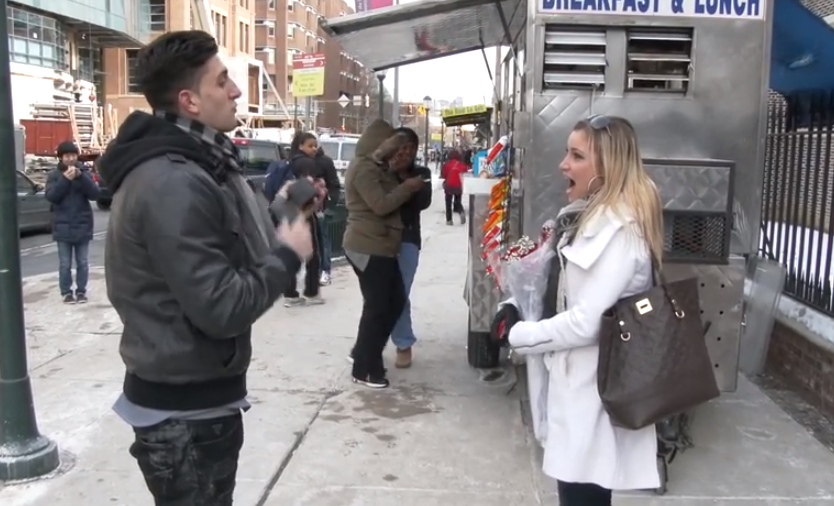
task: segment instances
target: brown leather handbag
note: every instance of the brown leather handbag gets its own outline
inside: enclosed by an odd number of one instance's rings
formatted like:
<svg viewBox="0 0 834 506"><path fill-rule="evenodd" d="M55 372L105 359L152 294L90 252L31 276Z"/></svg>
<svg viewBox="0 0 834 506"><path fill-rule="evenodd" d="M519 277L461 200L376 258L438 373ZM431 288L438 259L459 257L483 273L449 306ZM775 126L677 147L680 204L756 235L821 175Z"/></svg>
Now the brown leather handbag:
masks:
<svg viewBox="0 0 834 506"><path fill-rule="evenodd" d="M603 315L600 333L598 365L598 390L604 407L614 425L634 430L649 426L715 398L720 395L705 340L705 327L701 320L698 285L696 277L668 283L659 272L660 282L648 291L622 299Z"/></svg>

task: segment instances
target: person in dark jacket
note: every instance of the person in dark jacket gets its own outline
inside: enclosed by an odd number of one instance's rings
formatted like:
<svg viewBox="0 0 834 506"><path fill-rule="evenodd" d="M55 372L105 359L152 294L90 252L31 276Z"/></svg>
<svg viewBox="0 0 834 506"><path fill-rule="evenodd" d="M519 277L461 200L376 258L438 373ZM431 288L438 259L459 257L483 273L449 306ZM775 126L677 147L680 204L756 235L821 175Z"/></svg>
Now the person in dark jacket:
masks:
<svg viewBox="0 0 834 506"><path fill-rule="evenodd" d="M237 126L236 101L242 94L218 54L218 45L211 34L196 30L166 33L138 52L138 83L153 113L135 111L127 117L99 162L100 176L115 193L105 247L105 270L108 298L124 324L119 349L126 370L122 394L113 406L117 414L133 427L135 437L129 451L137 461L156 505L232 505L239 455L244 437L242 412L250 408L247 398L247 374L252 354L252 324L276 302L313 250L310 229L303 219L274 227L267 211L245 180L241 155L227 134Z"/></svg>
<svg viewBox="0 0 834 506"><path fill-rule="evenodd" d="M288 308L309 305L320 305L326 303L320 293L321 255L319 243L320 233L320 223L314 213L306 218L312 232L314 252L306 262L303 292L299 293L297 285L297 280L293 279L288 286L284 294L284 306ZM322 180L322 174L316 161L315 156L318 148L316 135L308 132L299 132L293 139L290 149L290 158L288 168L294 179L298 179L302 177L310 177L314 180Z"/></svg>
<svg viewBox="0 0 834 506"><path fill-rule="evenodd" d="M399 368L409 368L412 361L412 347L417 341L413 329L409 296L419 263L419 259L422 241L420 213L431 205L432 197L432 185L428 182L399 209L403 226L402 239L398 260L406 295L405 306L391 334L391 339L397 350L395 366ZM419 142L419 137L415 131L406 127L401 127L396 131L406 136L409 142L406 157L411 161L399 170L398 177L401 181L414 177L418 177L431 181L431 170L427 167L415 165Z"/></svg>
<svg viewBox="0 0 834 506"><path fill-rule="evenodd" d="M87 167L78 161L79 150L73 142L67 141L60 144L57 149L58 167L48 175L45 194L46 198L51 204L53 216L53 237L58 246L59 266L59 284L60 294L64 302L70 304L87 302L87 287L89 272L88 256L89 244L93 239L94 218L90 200L98 199L99 189ZM72 261L74 256L76 269L75 291L73 291Z"/></svg>
<svg viewBox="0 0 834 506"><path fill-rule="evenodd" d="M319 249L321 260L321 274L320 285L325 286L331 284L331 239L329 236L329 214L338 203L341 191L341 184L333 161L331 157L327 156L323 149L319 146L315 158L320 176L324 179L328 194L328 197L324 204L322 212L317 215L318 221L320 226L317 229L319 233L318 239L320 247Z"/></svg>

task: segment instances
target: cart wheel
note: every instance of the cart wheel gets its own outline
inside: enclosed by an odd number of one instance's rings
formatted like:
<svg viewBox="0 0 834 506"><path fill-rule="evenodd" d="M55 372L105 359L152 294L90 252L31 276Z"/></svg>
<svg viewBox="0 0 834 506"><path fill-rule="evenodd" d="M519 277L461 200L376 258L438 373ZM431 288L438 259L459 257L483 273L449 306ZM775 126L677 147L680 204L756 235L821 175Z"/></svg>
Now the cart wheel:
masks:
<svg viewBox="0 0 834 506"><path fill-rule="evenodd" d="M657 456L657 464L660 481L660 485L655 491L655 495L665 495L667 491L668 475L668 466L666 461L663 456Z"/></svg>
<svg viewBox="0 0 834 506"><path fill-rule="evenodd" d="M468 329L467 350L468 363L472 367L482 369L488 369L498 367L500 359L500 348L493 343L490 338L489 333L481 332L474 332ZM467 329L471 328L470 324Z"/></svg>

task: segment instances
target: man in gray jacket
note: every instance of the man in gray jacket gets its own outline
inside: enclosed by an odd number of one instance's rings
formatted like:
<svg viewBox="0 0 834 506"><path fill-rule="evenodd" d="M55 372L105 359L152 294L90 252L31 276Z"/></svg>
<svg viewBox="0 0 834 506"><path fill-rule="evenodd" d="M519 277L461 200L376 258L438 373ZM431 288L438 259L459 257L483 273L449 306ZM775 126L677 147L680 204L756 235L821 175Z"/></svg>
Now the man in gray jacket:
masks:
<svg viewBox="0 0 834 506"><path fill-rule="evenodd" d="M242 411L248 410L246 376L251 356L251 325L276 302L312 251L311 231L304 221L282 223L276 232L265 209L243 177L239 153L225 133L237 127L235 101L241 94L218 55L218 46L210 34L201 31L167 32L140 52L138 69L140 86L154 113L135 112L128 116L98 165L102 177L114 194L105 252L107 295L124 324L119 350L126 367L123 392L113 409L134 428L135 440L129 450L138 463L157 506L231 506L238 459L243 440Z"/></svg>

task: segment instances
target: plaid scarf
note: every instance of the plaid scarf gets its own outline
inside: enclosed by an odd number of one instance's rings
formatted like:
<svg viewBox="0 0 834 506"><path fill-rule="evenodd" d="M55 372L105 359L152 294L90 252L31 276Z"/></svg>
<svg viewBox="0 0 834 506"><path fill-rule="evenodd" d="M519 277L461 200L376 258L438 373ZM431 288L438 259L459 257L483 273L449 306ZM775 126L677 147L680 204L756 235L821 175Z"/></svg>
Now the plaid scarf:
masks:
<svg viewBox="0 0 834 506"><path fill-rule="evenodd" d="M237 148L228 136L212 128L197 121L188 119L173 113L155 110L154 115L178 127L196 139L208 152L213 163L211 169L214 176L234 193L236 203L242 220L245 242L251 261L257 261L269 252L276 242L266 205L261 205L252 187L243 175L243 161Z"/></svg>

